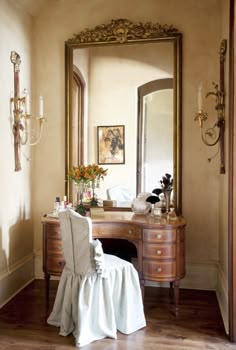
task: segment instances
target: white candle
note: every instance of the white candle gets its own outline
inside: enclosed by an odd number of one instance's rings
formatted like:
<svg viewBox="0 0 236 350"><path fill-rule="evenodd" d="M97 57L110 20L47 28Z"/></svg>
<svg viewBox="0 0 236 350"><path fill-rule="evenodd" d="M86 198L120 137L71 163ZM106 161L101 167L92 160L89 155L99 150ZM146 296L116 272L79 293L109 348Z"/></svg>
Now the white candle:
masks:
<svg viewBox="0 0 236 350"><path fill-rule="evenodd" d="M28 115L30 114L30 99L29 94L26 94L25 97L25 114Z"/></svg>
<svg viewBox="0 0 236 350"><path fill-rule="evenodd" d="M202 110L202 83L200 83L198 89L198 111L201 112Z"/></svg>
<svg viewBox="0 0 236 350"><path fill-rule="evenodd" d="M43 116L43 97L41 96L39 96L39 117L42 118Z"/></svg>

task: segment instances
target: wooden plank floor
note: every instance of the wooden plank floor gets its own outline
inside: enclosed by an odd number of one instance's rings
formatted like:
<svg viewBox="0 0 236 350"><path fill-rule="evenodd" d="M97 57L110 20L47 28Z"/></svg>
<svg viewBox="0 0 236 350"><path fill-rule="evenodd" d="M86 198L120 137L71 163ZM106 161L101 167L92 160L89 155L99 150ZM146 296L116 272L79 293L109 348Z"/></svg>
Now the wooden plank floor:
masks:
<svg viewBox="0 0 236 350"><path fill-rule="evenodd" d="M206 349L223 350L232 349L236 350L236 344L230 343L225 333L215 294L214 292L190 290L181 290L180 297L180 314L177 319L172 312L173 304L170 303L168 289L146 287L145 302L145 313L148 327L128 336L118 333L118 340L106 339L97 341L87 346L83 347L84 350L155 350L196 350ZM0 311L0 349L9 350L7 349L22 350L34 349L47 350L63 350L75 348L73 336L63 337L58 334L58 328L47 325L46 320L52 306L56 291L57 285L57 281L51 281L50 304L49 310L47 310L44 294L44 280L35 280L6 305Z"/></svg>

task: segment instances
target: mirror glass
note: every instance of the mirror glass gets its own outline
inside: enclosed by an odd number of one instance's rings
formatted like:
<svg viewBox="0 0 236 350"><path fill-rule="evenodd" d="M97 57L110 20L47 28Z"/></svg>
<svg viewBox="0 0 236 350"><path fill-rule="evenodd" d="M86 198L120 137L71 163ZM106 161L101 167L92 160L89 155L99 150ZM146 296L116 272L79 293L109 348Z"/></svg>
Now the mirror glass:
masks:
<svg viewBox="0 0 236 350"><path fill-rule="evenodd" d="M134 197L140 192L149 192L159 186L158 182L166 172L172 174L174 181L174 204L177 212L181 213L181 193L180 189L181 177L180 147L181 141L180 115L181 67L181 34L170 26L165 28L167 32L163 34L163 27L150 24L135 24L126 20L113 20L111 24L99 26L94 29L82 32L66 42L66 170L66 175L72 165L92 163L98 163L97 126L124 125L125 131L125 164L119 165L100 165L108 169L109 179L106 179L108 188L118 185L124 175L123 181ZM66 180L66 192L72 202L74 195L72 185ZM101 197L107 200L105 191ZM146 33L141 33L140 29L145 28ZM111 35L110 26L116 35Z"/></svg>

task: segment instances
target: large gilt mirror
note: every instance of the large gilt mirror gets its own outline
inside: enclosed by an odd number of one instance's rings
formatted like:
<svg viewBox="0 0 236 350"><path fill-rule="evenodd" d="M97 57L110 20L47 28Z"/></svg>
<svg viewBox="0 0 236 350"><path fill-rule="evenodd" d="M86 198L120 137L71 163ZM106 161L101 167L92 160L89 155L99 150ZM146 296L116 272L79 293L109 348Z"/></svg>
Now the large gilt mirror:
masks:
<svg viewBox="0 0 236 350"><path fill-rule="evenodd" d="M134 23L126 19L116 19L107 24L103 24L91 29L86 29L65 42L66 84L66 161L65 168L66 178L70 168L79 164L89 164L98 163L98 148L97 127L123 126L125 138L124 143L125 161L121 164L101 164L108 169L108 174L103 184L103 188L100 193L101 199L106 199L107 189L117 185L123 185L127 187L134 197L140 192L150 192L155 188L160 186L159 181L164 173L170 173L174 179L173 203L178 214L181 214L181 38L181 34L172 26L149 22L145 23ZM66 180L66 193L72 202L74 195L73 184Z"/></svg>

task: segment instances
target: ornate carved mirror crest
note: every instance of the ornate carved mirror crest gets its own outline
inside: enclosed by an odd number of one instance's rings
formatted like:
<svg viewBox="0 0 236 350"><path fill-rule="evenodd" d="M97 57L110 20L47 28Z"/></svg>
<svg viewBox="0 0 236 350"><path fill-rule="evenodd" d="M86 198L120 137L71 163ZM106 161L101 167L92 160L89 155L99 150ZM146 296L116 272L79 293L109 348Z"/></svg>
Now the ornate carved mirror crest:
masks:
<svg viewBox="0 0 236 350"><path fill-rule="evenodd" d="M112 23L99 25L92 29L87 29L79 33L74 35L74 37L68 40L66 44L93 43L121 43L130 42L144 39L145 40L165 38L174 35L179 35L178 30L171 25L162 25L158 23L155 24L150 22L143 23L139 22L138 23L134 23L129 20L125 19L118 19L110 21Z"/></svg>

